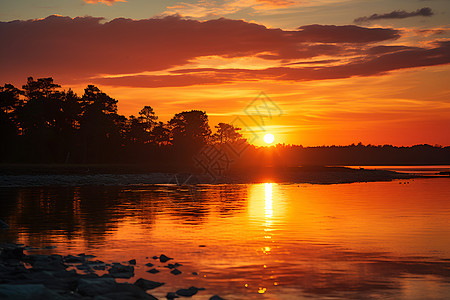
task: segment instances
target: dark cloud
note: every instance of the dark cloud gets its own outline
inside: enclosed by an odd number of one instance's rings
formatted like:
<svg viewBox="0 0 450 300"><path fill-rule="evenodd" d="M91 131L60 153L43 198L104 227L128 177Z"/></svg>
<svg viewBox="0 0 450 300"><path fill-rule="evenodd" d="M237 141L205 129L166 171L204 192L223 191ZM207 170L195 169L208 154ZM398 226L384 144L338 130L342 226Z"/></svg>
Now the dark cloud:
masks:
<svg viewBox="0 0 450 300"><path fill-rule="evenodd" d="M351 43L360 45L398 38L400 33L395 29L374 28L370 29L356 26L335 26L315 25L305 26L293 31L266 28L265 26L240 20L220 19L201 22L194 20L183 19L177 16L139 20L119 18L106 23L102 18L86 17L73 18L57 16L50 16L44 19L23 21L0 22L0 36L3 42L0 51L1 62L0 81L17 80L23 81L26 76L54 76L60 80L84 80L104 74L127 74L161 70L184 65L199 57L214 55L224 57L260 56L266 59L307 59L322 55L341 55L346 49L340 44Z"/></svg>
<svg viewBox="0 0 450 300"><path fill-rule="evenodd" d="M176 16L139 20L119 18L108 22L101 18L87 17L72 18L57 16L51 16L44 19L23 21L0 22L0 37L3 43L0 49L0 82L23 83L28 75L36 78L52 76L59 82L65 84L99 83L128 86L146 86L153 87L227 83L239 80L311 80L373 75L400 69L449 63L446 44L438 44L432 49L379 45L385 41L390 42L401 36L398 30L387 28L366 28L358 26L310 25L300 27L296 30L269 29L265 26L240 20L220 19L205 21L189 20ZM280 67L262 70L242 69L179 69L204 56L216 56L224 58L255 57L280 63ZM154 71L164 75L129 75ZM175 68L179 71L168 71ZM320 64L312 64L314 60Z"/></svg>
<svg viewBox="0 0 450 300"><path fill-rule="evenodd" d="M291 33L295 36L303 40L308 42L331 43L370 43L383 41L392 39L396 39L400 37L398 30L378 28L366 28L353 25L336 26L336 25L315 25L300 26L298 31Z"/></svg>
<svg viewBox="0 0 450 300"><path fill-rule="evenodd" d="M446 64L450 64L450 42L438 42L434 48L429 49L399 46L379 46L368 49L368 55L340 65L304 67L277 67L260 70L238 69L218 69L210 68L184 69L170 72L174 75L164 75L162 80L157 76L140 76L138 82L133 79L134 77L101 79L97 82L104 84L146 87L175 86L191 85L188 81L195 77L200 84L221 83L226 83L236 81L273 80L283 81L287 80L294 81L302 81L349 78L356 76L371 76L383 74L397 70L420 67Z"/></svg>
<svg viewBox="0 0 450 300"><path fill-rule="evenodd" d="M430 16L434 15L434 13L431 8L427 7L423 7L425 8L422 8L412 12L408 12L403 10L398 10L383 14L374 14L370 16L361 17L357 18L353 21L355 24L359 24L368 23L375 20L386 19L401 19L418 16Z"/></svg>

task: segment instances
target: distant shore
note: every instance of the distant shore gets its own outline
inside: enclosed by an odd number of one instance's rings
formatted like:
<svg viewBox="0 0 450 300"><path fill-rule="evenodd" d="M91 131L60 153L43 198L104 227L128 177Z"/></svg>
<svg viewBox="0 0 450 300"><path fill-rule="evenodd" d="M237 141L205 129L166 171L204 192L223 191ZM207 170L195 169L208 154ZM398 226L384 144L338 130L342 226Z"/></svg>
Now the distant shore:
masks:
<svg viewBox="0 0 450 300"><path fill-rule="evenodd" d="M384 170L378 170L359 168L314 166L294 167L268 167L234 168L220 176L213 176L203 173L192 173L188 171L161 171L155 170L148 166L130 165L0 165L0 187L67 186L90 185L128 185L163 184L224 184L228 183L233 184L258 183L266 182L285 183L334 184L342 183L388 181L399 179L409 179L425 177L441 177L449 174L422 175Z"/></svg>

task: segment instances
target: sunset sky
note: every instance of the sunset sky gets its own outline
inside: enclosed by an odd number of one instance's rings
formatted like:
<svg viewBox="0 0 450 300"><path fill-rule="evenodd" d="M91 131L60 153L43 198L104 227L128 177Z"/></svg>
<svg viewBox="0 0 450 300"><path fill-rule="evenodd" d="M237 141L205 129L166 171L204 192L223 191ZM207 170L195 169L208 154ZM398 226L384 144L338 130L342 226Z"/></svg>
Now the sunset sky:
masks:
<svg viewBox="0 0 450 300"><path fill-rule="evenodd" d="M306 146L358 143L408 145L425 143L450 146L450 1L446 0L315 0L220 0L216 1L194 0L84 0L0 0L0 84L11 83L19 87L25 83L27 77L51 77L66 89L71 87L81 95L87 84L94 84L119 101L119 114L135 116L144 105L151 105L163 122L182 110L198 109L207 111L212 127L219 122L233 122L238 115L246 120L246 133L251 129L261 136L254 144L261 144L263 131L274 133L276 143L300 144ZM282 111L265 120L263 129L245 115L246 108L263 91Z"/></svg>

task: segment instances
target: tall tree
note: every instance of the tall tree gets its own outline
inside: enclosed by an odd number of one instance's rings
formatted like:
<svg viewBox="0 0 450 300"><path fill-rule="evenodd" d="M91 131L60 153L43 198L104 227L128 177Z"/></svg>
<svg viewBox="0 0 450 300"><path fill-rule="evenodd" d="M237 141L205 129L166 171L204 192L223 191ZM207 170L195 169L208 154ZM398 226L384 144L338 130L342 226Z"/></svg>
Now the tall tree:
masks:
<svg viewBox="0 0 450 300"><path fill-rule="evenodd" d="M191 110L178 113L169 121L168 125L171 132L172 142L175 146L179 147L180 146L192 149L200 148L209 142L211 135L211 130L208 121L208 117L205 111Z"/></svg>
<svg viewBox="0 0 450 300"><path fill-rule="evenodd" d="M219 123L219 124L215 126L215 127L217 131L212 136L212 140L221 144L224 143L232 143L237 141L241 139L242 138L242 134L238 132L242 129L240 128L234 127L233 125L225 123Z"/></svg>
<svg viewBox="0 0 450 300"><path fill-rule="evenodd" d="M81 99L81 105L83 112L80 121L80 128L83 142L83 162L103 162L116 156L121 144L121 128L119 124L122 124L122 117L117 114L117 101L109 96L93 85L88 85Z"/></svg>
<svg viewBox="0 0 450 300"><path fill-rule="evenodd" d="M0 145L0 161L7 161L13 153L17 140L18 128L16 111L24 102L19 98L22 93L19 89L10 84L5 84L4 87L0 86L0 130L1 136Z"/></svg>
<svg viewBox="0 0 450 300"><path fill-rule="evenodd" d="M144 107L139 113L139 120L143 125L144 129L148 132L150 132L155 124L156 124L156 121L158 118L155 113L152 107L150 106L144 106Z"/></svg>

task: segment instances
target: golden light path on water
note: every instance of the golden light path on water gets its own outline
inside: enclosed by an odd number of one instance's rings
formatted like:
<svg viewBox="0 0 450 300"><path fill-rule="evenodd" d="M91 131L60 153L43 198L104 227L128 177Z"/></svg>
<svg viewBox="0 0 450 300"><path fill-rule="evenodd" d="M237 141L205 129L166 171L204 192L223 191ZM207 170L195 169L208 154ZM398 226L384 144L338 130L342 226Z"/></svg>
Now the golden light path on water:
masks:
<svg viewBox="0 0 450 300"><path fill-rule="evenodd" d="M448 178L403 181L326 185L265 183L255 184L200 186L193 197L187 188L174 188L168 192L165 186L126 187L49 187L2 190L2 211L9 212L8 222L12 227L3 238L35 246L58 246L47 253L93 254L105 262L125 262L132 258L137 260L136 275L130 282L140 278L167 283L163 287L150 291L155 297L164 298L167 292L194 285L207 288L195 299L208 299L214 293L230 299L308 299L312 297L357 298L366 295L378 299L410 299L409 295L415 294L417 299L431 295L433 299L446 299L440 295L450 293L450 262L450 186ZM154 266L161 271L157 274L148 274L145 262L156 262L150 258L163 253L182 264L180 276L174 276L161 263Z"/></svg>

